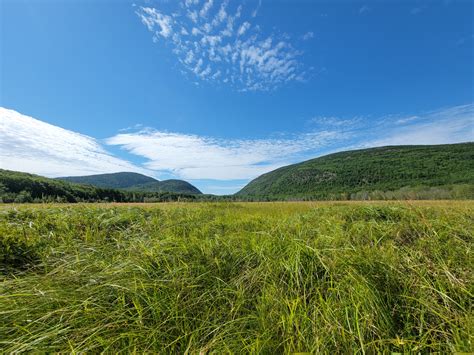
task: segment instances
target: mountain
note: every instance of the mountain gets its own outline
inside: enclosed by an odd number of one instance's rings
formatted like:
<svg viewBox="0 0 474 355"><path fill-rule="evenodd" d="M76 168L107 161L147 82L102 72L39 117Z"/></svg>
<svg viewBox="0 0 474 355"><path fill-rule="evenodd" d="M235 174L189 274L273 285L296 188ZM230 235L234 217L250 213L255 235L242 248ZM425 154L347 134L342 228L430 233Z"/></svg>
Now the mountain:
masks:
<svg viewBox="0 0 474 355"><path fill-rule="evenodd" d="M47 178L37 175L14 171L0 169L0 202L109 202L113 201L120 202L152 202L175 201L190 201L196 199L196 194L191 194L170 192L164 191L129 191L121 189L114 189L98 187L88 184L82 184L56 179Z"/></svg>
<svg viewBox="0 0 474 355"><path fill-rule="evenodd" d="M202 194L202 192L193 185L185 181L181 180L169 179L170 180L156 181L143 184L139 184L135 185L125 188L125 190L130 191L155 192L172 192L192 194Z"/></svg>
<svg viewBox="0 0 474 355"><path fill-rule="evenodd" d="M133 186L138 185L144 184L152 182L157 182L157 180L153 178L137 173L129 172L120 172L118 173L102 174L83 176L77 176L61 177L57 179L76 183L94 185L93 186L105 188L113 188L117 189L124 188L128 188Z"/></svg>
<svg viewBox="0 0 474 355"><path fill-rule="evenodd" d="M262 175L252 181L235 195L239 197L283 199L292 198L308 198L321 199L332 198L345 199L356 198L369 193L375 198L391 198L384 192L391 191L398 191L400 195L394 194L392 198L402 197L402 191L406 192L406 199L411 192L430 190L432 194L437 193L444 199L444 189L451 195L446 198L467 198L466 193L474 197L474 142L457 144L413 146L390 146L341 152L328 155L303 162L283 167Z"/></svg>
<svg viewBox="0 0 474 355"><path fill-rule="evenodd" d="M48 178L37 175L14 171L0 169L0 200L3 202L32 202L36 200L39 202L55 202L102 201L106 200L113 201L125 201L126 199L123 192L116 190L99 188L89 185L76 184L64 181Z"/></svg>
<svg viewBox="0 0 474 355"><path fill-rule="evenodd" d="M121 172L117 173L103 174L84 176L79 176L61 177L56 179L71 182L91 185L103 188L122 189L130 191L153 192L167 192L193 194L201 194L201 191L191 184L185 181L172 179L168 180L159 181L151 177L136 173L130 172Z"/></svg>

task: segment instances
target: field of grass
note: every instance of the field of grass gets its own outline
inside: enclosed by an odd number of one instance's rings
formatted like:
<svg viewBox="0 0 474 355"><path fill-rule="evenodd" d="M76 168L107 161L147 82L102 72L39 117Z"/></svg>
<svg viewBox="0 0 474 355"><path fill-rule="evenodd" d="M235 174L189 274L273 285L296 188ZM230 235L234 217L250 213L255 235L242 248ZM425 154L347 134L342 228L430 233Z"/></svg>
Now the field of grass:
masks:
<svg viewBox="0 0 474 355"><path fill-rule="evenodd" d="M474 352L473 273L474 201L443 202L237 203L180 203L148 205L0 205L0 353L27 351L60 352L260 353L266 354L304 352L346 353L405 352Z"/></svg>

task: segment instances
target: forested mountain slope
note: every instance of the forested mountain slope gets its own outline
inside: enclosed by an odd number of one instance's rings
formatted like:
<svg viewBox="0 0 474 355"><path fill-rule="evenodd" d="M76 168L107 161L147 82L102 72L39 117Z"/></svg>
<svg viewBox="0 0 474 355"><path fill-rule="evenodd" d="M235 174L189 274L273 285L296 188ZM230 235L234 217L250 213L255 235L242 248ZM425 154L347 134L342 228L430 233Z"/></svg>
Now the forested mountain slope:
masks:
<svg viewBox="0 0 474 355"><path fill-rule="evenodd" d="M194 194L175 193L171 192L139 191L128 191L115 189L103 188L85 184L79 184L61 180L48 178L37 175L7 170L0 169L0 202L15 202L19 203L28 202L134 202L154 202L184 200L192 200L196 198Z"/></svg>
<svg viewBox="0 0 474 355"><path fill-rule="evenodd" d="M128 172L119 172L117 173L102 174L83 176L75 176L61 177L56 179L77 183L86 184L92 185L97 187L108 188L113 188L117 189L122 188L127 188L136 185L144 184L157 181L156 179L138 173Z"/></svg>
<svg viewBox="0 0 474 355"><path fill-rule="evenodd" d="M141 174L130 172L120 172L118 173L103 174L84 176L78 176L60 177L59 180L91 185L102 188L125 189L130 191L153 192L169 192L178 193L201 194L201 191L191 184L182 180L175 180L175 179L160 181L150 177Z"/></svg>
<svg viewBox="0 0 474 355"><path fill-rule="evenodd" d="M438 187L459 196L451 196L461 198L468 194L474 194L474 143L460 143L460 144L413 146L393 146L341 152L328 155L296 164L283 167L260 176L252 181L235 195L242 197L263 198L350 198L362 193L381 193L400 190L414 191L424 188L430 188L435 193L433 188Z"/></svg>

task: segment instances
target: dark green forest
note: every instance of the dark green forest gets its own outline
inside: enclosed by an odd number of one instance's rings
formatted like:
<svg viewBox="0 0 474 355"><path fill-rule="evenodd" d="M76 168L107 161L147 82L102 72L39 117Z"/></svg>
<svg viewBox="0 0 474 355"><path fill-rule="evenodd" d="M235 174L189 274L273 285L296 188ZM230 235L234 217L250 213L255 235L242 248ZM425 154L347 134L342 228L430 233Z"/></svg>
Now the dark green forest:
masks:
<svg viewBox="0 0 474 355"><path fill-rule="evenodd" d="M131 172L120 172L116 173L99 174L84 176L74 176L60 177L55 179L76 183L85 184L91 185L102 188L107 188L118 189L127 188L136 185L144 184L157 181L153 178L142 174Z"/></svg>
<svg viewBox="0 0 474 355"><path fill-rule="evenodd" d="M100 188L117 189L122 189L130 191L153 192L165 192L191 194L201 194L201 191L191 184L182 180L173 179L160 181L146 175L130 172L118 172L120 173L101 174L85 176L73 176L56 178L59 180L75 183L92 185Z"/></svg>
<svg viewBox="0 0 474 355"><path fill-rule="evenodd" d="M67 202L71 203L80 202L153 202L176 201L180 200L185 201L191 201L195 199L195 195L169 192L155 192L127 191L112 189L102 188L84 184L77 184L55 179L46 178L41 176L19 172L0 169L0 202L9 203L13 202L17 203L34 202Z"/></svg>
<svg viewBox="0 0 474 355"><path fill-rule="evenodd" d="M130 191L155 192L169 192L189 194L202 194L202 192L193 185L183 180L170 179L168 180L158 181L141 184L134 185L130 187L125 188L125 190Z"/></svg>

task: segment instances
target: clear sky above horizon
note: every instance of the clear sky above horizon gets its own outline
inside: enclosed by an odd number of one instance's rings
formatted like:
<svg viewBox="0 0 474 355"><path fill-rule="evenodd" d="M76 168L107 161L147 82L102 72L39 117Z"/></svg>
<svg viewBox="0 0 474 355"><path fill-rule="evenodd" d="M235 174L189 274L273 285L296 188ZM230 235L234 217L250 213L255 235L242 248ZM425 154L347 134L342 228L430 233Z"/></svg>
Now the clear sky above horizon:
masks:
<svg viewBox="0 0 474 355"><path fill-rule="evenodd" d="M474 2L465 0L361 1L233 1L185 0L181 1L1 0L0 5L0 167L51 176L81 175L119 171L138 171L160 179L177 178L188 180L204 192L222 194L233 193L257 176L281 166L340 150L395 144L438 144L474 141Z"/></svg>

